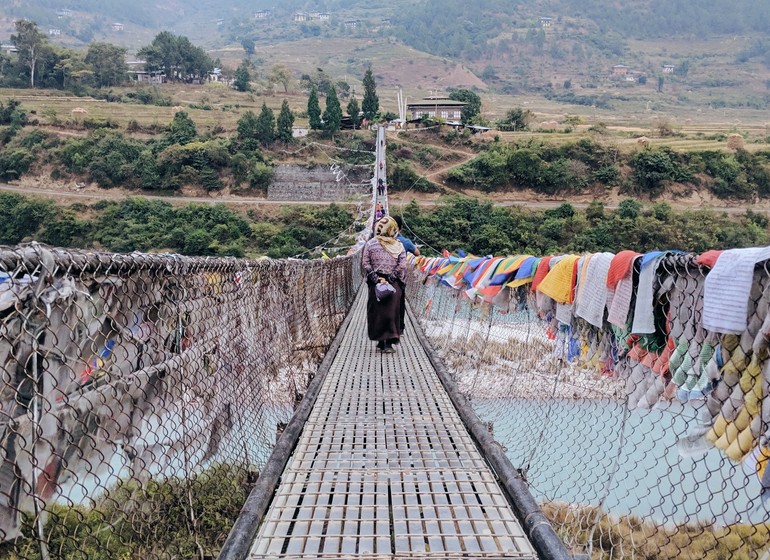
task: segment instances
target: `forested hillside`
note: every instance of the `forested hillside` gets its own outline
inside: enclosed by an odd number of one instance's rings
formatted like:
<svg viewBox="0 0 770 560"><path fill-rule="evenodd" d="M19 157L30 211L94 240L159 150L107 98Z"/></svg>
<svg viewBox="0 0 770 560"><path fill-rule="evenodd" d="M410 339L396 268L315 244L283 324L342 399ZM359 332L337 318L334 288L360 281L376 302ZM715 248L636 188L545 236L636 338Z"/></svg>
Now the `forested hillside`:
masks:
<svg viewBox="0 0 770 560"><path fill-rule="evenodd" d="M67 27L68 21L84 19L102 25L113 22L131 23L154 31L171 28L188 20L199 21L223 19L225 24L250 18L256 10L268 9L275 21L299 11L330 13L333 20L383 15L390 18L398 37L416 48L444 56L472 55L485 48L488 40L511 28L535 26L541 16L553 17L559 23L571 19L572 27L580 23L586 28L595 27L603 32L615 32L632 39L669 38L685 35L704 38L715 35L766 33L770 26L770 3L753 0L643 0L628 3L611 0L554 0L544 3L533 0L474 0L472 9L468 9L468 0L415 1L391 0L320 0L314 3L303 0L286 0L277 5L269 0L138 0L128 3L117 0L75 0L68 3L57 0L11 0L0 5L0 16L32 19L40 25L55 25ZM73 13L62 17L64 7Z"/></svg>
<svg viewBox="0 0 770 560"><path fill-rule="evenodd" d="M0 4L0 43L9 43L15 18L33 19L55 44L84 48L91 41L104 41L126 47L132 56L161 29L183 34L221 60L222 65L234 68L247 56L255 64L284 64L298 77L317 67L343 75L358 72L368 64L382 68L383 85L428 90L468 86L469 81L453 86L450 80L442 80L456 63L476 81L473 87L506 94L535 93L561 103L611 109L621 107L613 101L641 104L661 103L667 106L770 109L770 3L751 0L637 0L628 3L611 0L473 0L471 10L467 0L317 0L289 0L277 4L269 0L137 0L131 4L114 0L74 0L66 5L58 0L10 0ZM323 47L303 45L302 41L323 41ZM393 76L385 81L385 71L392 65ZM613 75L615 66L626 69ZM266 17L255 17L261 9Z"/></svg>

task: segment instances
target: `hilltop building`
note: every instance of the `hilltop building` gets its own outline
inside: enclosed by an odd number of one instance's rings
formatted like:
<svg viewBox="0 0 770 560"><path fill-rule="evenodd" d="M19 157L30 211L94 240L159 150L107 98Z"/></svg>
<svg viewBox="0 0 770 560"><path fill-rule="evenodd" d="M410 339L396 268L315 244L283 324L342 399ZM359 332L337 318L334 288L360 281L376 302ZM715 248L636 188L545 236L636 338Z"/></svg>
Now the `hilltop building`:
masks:
<svg viewBox="0 0 770 560"><path fill-rule="evenodd" d="M540 17L539 20L540 23L543 28L548 28L552 27L553 23L553 19L550 17Z"/></svg>
<svg viewBox="0 0 770 560"><path fill-rule="evenodd" d="M629 71L629 67L625 65L621 64L618 64L613 66L611 70L611 74L614 76L623 76L627 75Z"/></svg>
<svg viewBox="0 0 770 560"><path fill-rule="evenodd" d="M425 117L437 117L448 121L460 119L462 110L466 104L460 101L452 100L447 97L434 96L425 98L419 101L407 104L406 110L411 120L415 120Z"/></svg>

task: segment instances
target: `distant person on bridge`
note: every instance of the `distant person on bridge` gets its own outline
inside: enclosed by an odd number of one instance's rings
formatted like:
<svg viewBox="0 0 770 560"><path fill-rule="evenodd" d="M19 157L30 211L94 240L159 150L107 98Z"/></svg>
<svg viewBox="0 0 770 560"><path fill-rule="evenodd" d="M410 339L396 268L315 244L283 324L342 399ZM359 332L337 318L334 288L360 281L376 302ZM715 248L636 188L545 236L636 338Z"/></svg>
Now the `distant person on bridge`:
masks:
<svg viewBox="0 0 770 560"><path fill-rule="evenodd" d="M365 244L363 251L362 263L368 286L367 321L369 339L377 342L377 348L384 353L395 353L393 345L399 343L404 327L405 297L404 298L406 253L402 244L396 237L398 233L398 225L392 217L385 216L375 224L375 236ZM395 291L384 297L378 299L377 284L390 284Z"/></svg>
<svg viewBox="0 0 770 560"><path fill-rule="evenodd" d="M397 238L403 245L407 253L411 253L416 256L420 256L420 251L418 247L409 239L404 236L401 232L403 229L403 218L400 216L393 216L397 224L399 229L399 233Z"/></svg>

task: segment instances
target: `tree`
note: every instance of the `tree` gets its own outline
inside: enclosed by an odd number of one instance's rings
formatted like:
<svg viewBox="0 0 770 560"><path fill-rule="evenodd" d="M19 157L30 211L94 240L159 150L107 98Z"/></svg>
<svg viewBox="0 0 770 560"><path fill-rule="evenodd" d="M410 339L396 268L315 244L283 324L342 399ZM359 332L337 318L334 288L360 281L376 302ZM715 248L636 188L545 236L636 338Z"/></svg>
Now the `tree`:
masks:
<svg viewBox="0 0 770 560"><path fill-rule="evenodd" d="M289 87L293 77L291 72L285 65L277 64L272 67L268 77L269 81L273 83L280 83L284 89L284 93L288 93Z"/></svg>
<svg viewBox="0 0 770 560"><path fill-rule="evenodd" d="M201 78L213 69L214 64L210 57L199 47L192 44L187 37L174 35L167 31L162 31L156 36L151 44L143 47L138 51L137 55L145 60L148 70L163 70L168 80L174 81L178 79L187 80L197 78Z"/></svg>
<svg viewBox="0 0 770 560"><path fill-rule="evenodd" d="M272 110L264 102L260 113L256 121L256 137L262 145L266 146L272 143L275 138L275 118Z"/></svg>
<svg viewBox="0 0 770 560"><path fill-rule="evenodd" d="M347 114L351 117L353 124L354 129L358 128L360 121L360 108L357 99L353 96L347 106Z"/></svg>
<svg viewBox="0 0 770 560"><path fill-rule="evenodd" d="M335 83L335 87L338 94L338 98L347 98L350 94L351 87L349 83L343 80L339 80Z"/></svg>
<svg viewBox="0 0 770 560"><path fill-rule="evenodd" d="M492 81L500 79L495 69L492 65L487 65L482 72L481 77L485 82Z"/></svg>
<svg viewBox="0 0 770 560"><path fill-rule="evenodd" d="M465 89L459 89L450 93L449 98L453 100L460 101L465 103L461 113L461 122L464 124L468 124L472 123L474 118L480 113L481 107L481 100L479 96L471 90Z"/></svg>
<svg viewBox="0 0 770 560"><path fill-rule="evenodd" d="M321 115L321 111L317 92L314 86L312 87L309 95L307 112L309 119L309 125L312 130L317 130L322 128Z"/></svg>
<svg viewBox="0 0 770 560"><path fill-rule="evenodd" d="M684 59L675 67L674 71L675 75L682 77L686 77L689 72L689 60Z"/></svg>
<svg viewBox="0 0 770 560"><path fill-rule="evenodd" d="M19 52L19 61L29 68L30 76L30 87L35 87L35 73L41 53L47 42L46 37L39 31L37 26L34 22L22 19L17 21L15 24L16 35L11 35L11 41Z"/></svg>
<svg viewBox="0 0 770 560"><path fill-rule="evenodd" d="M190 117L186 111L178 111L170 124L166 133L166 140L168 144L178 144L183 145L192 142L197 136L197 130L194 122Z"/></svg>
<svg viewBox="0 0 770 560"><path fill-rule="evenodd" d="M179 55L175 37L171 32L165 31L158 33L150 45L144 46L138 51L137 55L146 61L147 70L152 71L164 71L168 80L175 80L176 74L175 70L179 62Z"/></svg>
<svg viewBox="0 0 770 560"><path fill-rule="evenodd" d="M92 67L94 79L98 87L109 87L120 84L125 81L128 69L124 58L128 49L107 43L96 42L89 45L87 53L83 61Z"/></svg>
<svg viewBox="0 0 770 560"><path fill-rule="evenodd" d="M514 108L507 111L504 123L510 125L514 131L521 130L527 130L535 115L530 109L525 110L521 108Z"/></svg>
<svg viewBox="0 0 770 560"><path fill-rule="evenodd" d="M49 79L54 76L58 87L62 89L66 88L72 83L67 81L73 78L76 83L82 83L86 82L95 76L94 65L87 63L80 53L69 49L58 50L57 61L50 72ZM106 73L102 75L102 79L111 83L116 84L125 81L127 69L123 57L117 61L117 72L111 77L109 68L105 68ZM42 84L44 80L39 79L44 76L39 70L37 83ZM46 69L46 64L41 64L44 74ZM126 69L122 71L118 68L121 66Z"/></svg>
<svg viewBox="0 0 770 560"><path fill-rule="evenodd" d="M241 40L241 44L243 48L247 55L251 56L255 54L255 43L254 39L248 37Z"/></svg>
<svg viewBox="0 0 770 560"><path fill-rule="evenodd" d="M293 140L293 130L294 116L289 106L288 101L284 98L277 121L277 135L278 139L286 143L291 143Z"/></svg>
<svg viewBox="0 0 770 560"><path fill-rule="evenodd" d="M237 122L237 139L240 151L253 151L258 150L257 127L257 123L258 117L254 112L249 110L244 113Z"/></svg>
<svg viewBox="0 0 770 560"><path fill-rule="evenodd" d="M315 72L311 75L306 73L302 74L300 78L300 87L304 89L311 89L315 88L318 93L324 94L328 94L329 87L333 84L330 78L321 68L316 68Z"/></svg>
<svg viewBox="0 0 770 560"><path fill-rule="evenodd" d="M244 92L250 91L251 87L250 83L251 77L249 70L250 64L248 60L243 60L242 62L236 70L233 86L237 91Z"/></svg>
<svg viewBox="0 0 770 560"><path fill-rule="evenodd" d="M326 108L323 114L324 128L329 135L332 135L341 128L342 112L338 97L334 86L331 86L326 99Z"/></svg>
<svg viewBox="0 0 770 560"><path fill-rule="evenodd" d="M376 92L376 86L372 71L370 66L367 70L363 79L364 94L361 107L365 118L370 121L374 119L379 110L379 101Z"/></svg>
<svg viewBox="0 0 770 560"><path fill-rule="evenodd" d="M214 65L213 61L203 49L192 44L187 37L181 36L176 38L178 51L180 58L180 78L184 80L188 80L196 78L203 78L213 69Z"/></svg>

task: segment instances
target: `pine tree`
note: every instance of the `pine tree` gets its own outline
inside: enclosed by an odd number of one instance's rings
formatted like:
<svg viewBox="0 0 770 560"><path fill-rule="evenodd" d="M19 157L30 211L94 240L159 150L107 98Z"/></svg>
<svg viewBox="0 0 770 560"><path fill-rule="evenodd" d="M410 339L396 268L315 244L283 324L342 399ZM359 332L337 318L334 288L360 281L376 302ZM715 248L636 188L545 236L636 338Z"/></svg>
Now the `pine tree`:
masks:
<svg viewBox="0 0 770 560"><path fill-rule="evenodd" d="M252 79L249 70L249 62L245 59L236 70L233 86L237 91L246 92L251 90L250 80Z"/></svg>
<svg viewBox="0 0 770 560"><path fill-rule="evenodd" d="M254 112L249 110L244 113L237 122L237 139L239 146L239 151L254 151L258 150L257 129L257 116Z"/></svg>
<svg viewBox="0 0 770 560"><path fill-rule="evenodd" d="M308 101L308 106L307 111L309 119L309 125L312 130L317 130L322 128L321 115L321 111L317 92L314 86L311 90Z"/></svg>
<svg viewBox="0 0 770 560"><path fill-rule="evenodd" d="M331 86L327 94L326 105L326 109L323 114L324 128L328 134L332 135L341 128L342 112L338 97L334 86Z"/></svg>
<svg viewBox="0 0 770 560"><path fill-rule="evenodd" d="M363 79L364 93L361 107L365 118L369 120L373 120L379 110L379 101L376 92L376 85L371 68L368 68Z"/></svg>
<svg viewBox="0 0 770 560"><path fill-rule="evenodd" d="M354 129L358 128L360 121L360 108L357 99L353 96L347 106L347 114L351 117L353 124Z"/></svg>
<svg viewBox="0 0 770 560"><path fill-rule="evenodd" d="M275 118L272 110L263 102L263 105L260 114L257 118L256 127L256 137L262 145L266 146L272 143L275 138Z"/></svg>
<svg viewBox="0 0 770 560"><path fill-rule="evenodd" d="M277 121L277 135L280 140L286 143L289 143L293 141L293 131L292 131L294 120L294 116L289 107L288 101L284 98Z"/></svg>

